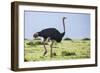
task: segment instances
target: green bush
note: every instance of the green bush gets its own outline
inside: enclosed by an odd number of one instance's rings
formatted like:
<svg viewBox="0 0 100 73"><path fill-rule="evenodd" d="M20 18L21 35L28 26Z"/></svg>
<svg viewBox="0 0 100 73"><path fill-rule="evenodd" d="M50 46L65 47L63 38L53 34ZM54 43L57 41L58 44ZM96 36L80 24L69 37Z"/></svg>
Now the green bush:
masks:
<svg viewBox="0 0 100 73"><path fill-rule="evenodd" d="M67 56L76 55L75 52L72 52L62 51L62 56Z"/></svg>
<svg viewBox="0 0 100 73"><path fill-rule="evenodd" d="M34 43L37 45L43 45L43 42L38 41ZM48 43L45 43L45 45L48 45Z"/></svg>
<svg viewBox="0 0 100 73"><path fill-rule="evenodd" d="M27 62L29 61L25 58L24 61Z"/></svg>
<svg viewBox="0 0 100 73"><path fill-rule="evenodd" d="M32 46L34 45L33 42L29 42L25 44Z"/></svg>
<svg viewBox="0 0 100 73"><path fill-rule="evenodd" d="M53 56L57 56L57 55L54 51Z"/></svg>
<svg viewBox="0 0 100 73"><path fill-rule="evenodd" d="M42 45L44 44L40 41L36 41L34 42L30 42L26 43L27 45L34 46L38 45ZM45 45L48 45L48 43L45 43Z"/></svg>
<svg viewBox="0 0 100 73"><path fill-rule="evenodd" d="M42 40L39 38L35 38L35 40Z"/></svg>

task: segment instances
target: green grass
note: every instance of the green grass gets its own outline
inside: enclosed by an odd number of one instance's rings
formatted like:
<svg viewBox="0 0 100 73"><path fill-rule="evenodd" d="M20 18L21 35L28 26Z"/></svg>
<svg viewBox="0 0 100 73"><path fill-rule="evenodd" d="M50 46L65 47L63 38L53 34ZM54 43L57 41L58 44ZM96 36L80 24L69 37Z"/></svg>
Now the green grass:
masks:
<svg viewBox="0 0 100 73"><path fill-rule="evenodd" d="M44 48L42 44L41 45L40 40L36 40L32 41L33 40L29 41L31 40L25 40L24 47L25 47L24 52L25 50L24 59L26 62L29 61L39 61L54 60L61 60L76 59L83 59L90 58L90 41L88 40L72 40L74 41L66 40L62 40L62 42L60 43L55 43L53 46L53 58L50 58L50 49L49 45L50 47L50 41L47 46L46 44L46 47L48 51L49 52L45 55L47 56L43 56Z"/></svg>

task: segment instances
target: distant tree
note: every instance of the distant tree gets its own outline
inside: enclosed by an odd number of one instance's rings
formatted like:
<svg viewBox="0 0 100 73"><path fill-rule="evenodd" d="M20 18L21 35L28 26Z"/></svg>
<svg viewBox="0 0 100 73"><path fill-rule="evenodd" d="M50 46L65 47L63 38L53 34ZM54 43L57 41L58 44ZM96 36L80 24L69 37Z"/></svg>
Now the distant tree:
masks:
<svg viewBox="0 0 100 73"><path fill-rule="evenodd" d="M63 39L66 40L71 40L72 42L72 39L67 37L68 38Z"/></svg>
<svg viewBox="0 0 100 73"><path fill-rule="evenodd" d="M90 40L90 38L84 38L81 40Z"/></svg>
<svg viewBox="0 0 100 73"><path fill-rule="evenodd" d="M28 40L26 37L24 40Z"/></svg>

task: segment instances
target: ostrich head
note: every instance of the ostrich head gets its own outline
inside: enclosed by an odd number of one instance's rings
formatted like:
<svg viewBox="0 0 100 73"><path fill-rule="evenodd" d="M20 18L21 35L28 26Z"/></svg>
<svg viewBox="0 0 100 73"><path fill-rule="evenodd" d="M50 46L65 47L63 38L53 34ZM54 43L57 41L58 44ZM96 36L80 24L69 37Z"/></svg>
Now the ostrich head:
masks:
<svg viewBox="0 0 100 73"><path fill-rule="evenodd" d="M40 35L39 34L38 32L32 35L34 36L32 37L36 38Z"/></svg>
<svg viewBox="0 0 100 73"><path fill-rule="evenodd" d="M67 17L63 17L63 19L67 19Z"/></svg>

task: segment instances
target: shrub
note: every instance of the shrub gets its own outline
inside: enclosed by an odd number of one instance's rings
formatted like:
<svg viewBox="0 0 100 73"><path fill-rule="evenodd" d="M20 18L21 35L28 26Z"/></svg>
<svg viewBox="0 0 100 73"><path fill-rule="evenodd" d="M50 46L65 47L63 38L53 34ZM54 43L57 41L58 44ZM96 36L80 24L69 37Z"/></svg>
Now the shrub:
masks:
<svg viewBox="0 0 100 73"><path fill-rule="evenodd" d="M39 41L35 42L35 45L41 45L43 44Z"/></svg>
<svg viewBox="0 0 100 73"><path fill-rule="evenodd" d="M28 45L33 46L39 45L43 45L44 44L40 41L35 41L34 43L32 42L25 43ZM48 45L48 43L45 43L45 45Z"/></svg>
<svg viewBox="0 0 100 73"><path fill-rule="evenodd" d="M57 56L57 55L54 51L53 56Z"/></svg>
<svg viewBox="0 0 100 73"><path fill-rule="evenodd" d="M34 45L33 42L29 42L25 44L32 46Z"/></svg>
<svg viewBox="0 0 100 73"><path fill-rule="evenodd" d="M38 41L34 43L37 45L43 45L43 42ZM45 42L45 45L47 45L49 44Z"/></svg>
<svg viewBox="0 0 100 73"><path fill-rule="evenodd" d="M35 40L41 40L41 38L35 38Z"/></svg>
<svg viewBox="0 0 100 73"><path fill-rule="evenodd" d="M72 52L62 51L62 56L67 56L76 55L75 52Z"/></svg>
<svg viewBox="0 0 100 73"><path fill-rule="evenodd" d="M29 61L25 58L24 61L27 62Z"/></svg>

